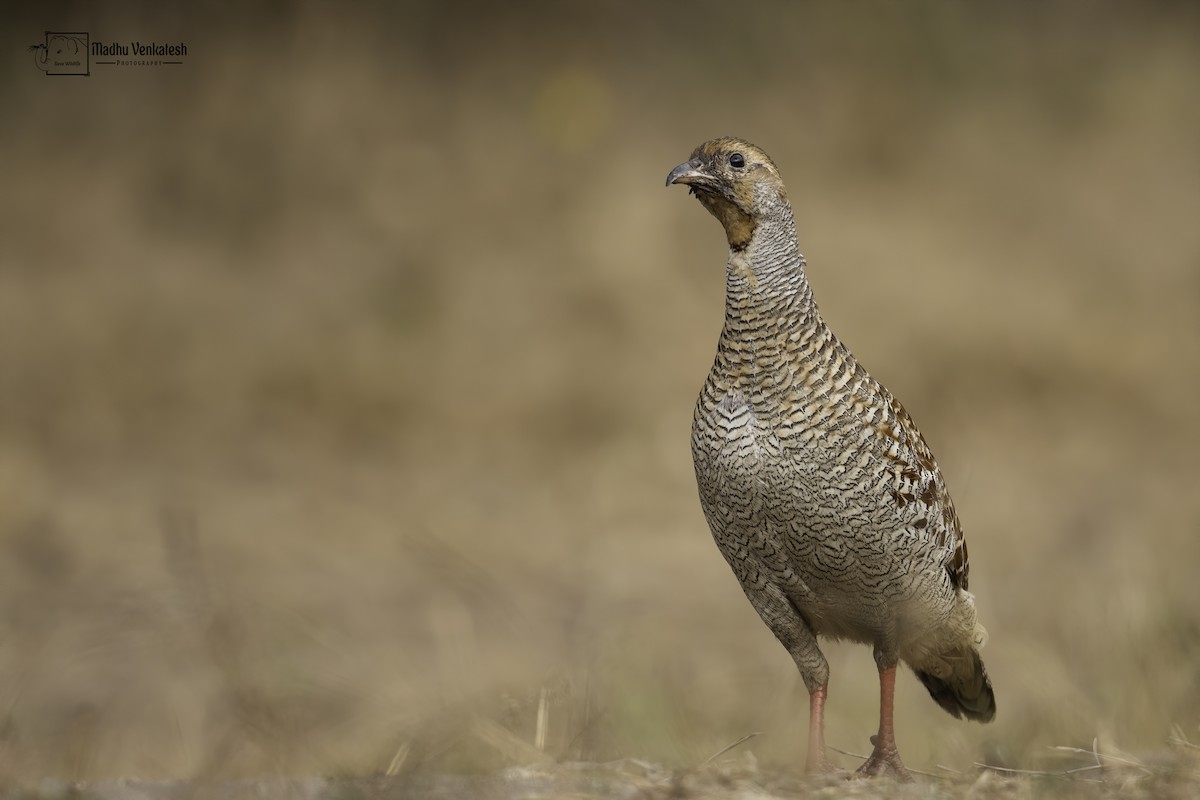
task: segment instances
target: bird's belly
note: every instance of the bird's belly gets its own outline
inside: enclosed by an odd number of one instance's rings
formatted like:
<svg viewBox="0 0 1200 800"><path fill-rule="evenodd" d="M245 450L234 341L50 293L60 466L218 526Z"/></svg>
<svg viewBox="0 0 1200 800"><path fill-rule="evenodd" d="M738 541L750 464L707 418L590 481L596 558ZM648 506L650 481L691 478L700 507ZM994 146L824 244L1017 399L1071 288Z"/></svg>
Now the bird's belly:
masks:
<svg viewBox="0 0 1200 800"><path fill-rule="evenodd" d="M735 395L728 395L714 407L697 414L693 428L693 453L702 507L718 547L745 588L753 582L769 581L779 586L818 634L869 642L894 622L906 604L930 591L919 584L927 574L940 575L941 569L928 570L922 543L879 524L873 512L883 503L869 483L843 471L845 480L833 479L838 467L822 452L800 453L761 422L751 406Z"/></svg>

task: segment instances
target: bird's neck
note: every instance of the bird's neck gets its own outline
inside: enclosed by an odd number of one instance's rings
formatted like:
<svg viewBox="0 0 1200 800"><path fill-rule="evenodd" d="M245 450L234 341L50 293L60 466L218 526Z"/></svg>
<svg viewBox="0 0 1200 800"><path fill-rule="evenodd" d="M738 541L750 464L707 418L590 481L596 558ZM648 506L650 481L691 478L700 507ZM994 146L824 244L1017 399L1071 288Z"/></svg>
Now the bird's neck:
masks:
<svg viewBox="0 0 1200 800"><path fill-rule="evenodd" d="M743 249L731 249L726 273L726 318L722 337L726 339L761 339L774 333L794 331L815 325L822 325L805 272L805 261L798 247L794 225L790 217L775 223L764 221L758 225L749 244Z"/></svg>

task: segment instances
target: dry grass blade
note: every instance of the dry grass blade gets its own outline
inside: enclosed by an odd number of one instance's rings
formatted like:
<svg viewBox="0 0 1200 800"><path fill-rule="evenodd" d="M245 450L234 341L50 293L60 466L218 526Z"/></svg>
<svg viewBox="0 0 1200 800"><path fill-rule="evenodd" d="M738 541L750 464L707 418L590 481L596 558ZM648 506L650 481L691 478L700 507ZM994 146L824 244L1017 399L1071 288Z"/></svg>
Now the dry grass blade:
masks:
<svg viewBox="0 0 1200 800"><path fill-rule="evenodd" d="M701 763L701 767L706 766L714 761L718 758L747 741L753 738L760 736L764 732L752 732L743 736L722 748L710 756Z"/></svg>
<svg viewBox="0 0 1200 800"><path fill-rule="evenodd" d="M410 750L411 742L406 739L399 747L389 763L385 771L385 775L390 777L397 775L407 759Z"/></svg>
<svg viewBox="0 0 1200 800"><path fill-rule="evenodd" d="M846 751L831 745L826 745L827 749L838 753L844 755L854 758L865 760L867 756L862 754Z"/></svg>
<svg viewBox="0 0 1200 800"><path fill-rule="evenodd" d="M1096 767L1103 768L1103 760L1132 767L1152 775L1153 771L1140 762L1130 759L1099 752L1094 743L1093 750L1067 746L1051 746L1050 749L1062 752L1070 752L1085 755L1092 755L1096 760Z"/></svg>
<svg viewBox="0 0 1200 800"><path fill-rule="evenodd" d="M1058 771L1049 771L1025 769L1003 767L979 762L973 762L974 766L991 771L999 772L1007 774L1013 774L1046 777L1061 777L1068 773ZM1087 769L1094 769L1090 765Z"/></svg>
<svg viewBox="0 0 1200 800"><path fill-rule="evenodd" d="M1191 749L1200 750L1200 746L1191 742L1187 737L1182 727L1178 724L1174 724L1171 729L1171 733L1168 740L1170 744Z"/></svg>
<svg viewBox="0 0 1200 800"><path fill-rule="evenodd" d="M554 759L495 722L483 717L476 717L471 724L471 731L480 740L517 764L544 764L553 763Z"/></svg>
<svg viewBox="0 0 1200 800"><path fill-rule="evenodd" d="M1094 764L1065 770L1060 774L1067 775L1072 775L1080 773L1099 769L1103 769L1103 765L1097 764Z"/></svg>
<svg viewBox="0 0 1200 800"><path fill-rule="evenodd" d="M537 750L545 752L546 731L548 720L548 701L546 688L542 687L540 691L537 713L535 738L534 745Z"/></svg>
<svg viewBox="0 0 1200 800"><path fill-rule="evenodd" d="M1138 761L1101 753L1098 747L1098 739L1094 739L1092 749L1088 749L1066 746L1051 746L1052 750L1092 756L1096 763L1063 770L1051 771L1011 768L975 762L975 766L988 770L1011 774L1047 777L1071 777L1087 772L1105 769L1105 760L1135 768L1150 776L1154 772Z"/></svg>

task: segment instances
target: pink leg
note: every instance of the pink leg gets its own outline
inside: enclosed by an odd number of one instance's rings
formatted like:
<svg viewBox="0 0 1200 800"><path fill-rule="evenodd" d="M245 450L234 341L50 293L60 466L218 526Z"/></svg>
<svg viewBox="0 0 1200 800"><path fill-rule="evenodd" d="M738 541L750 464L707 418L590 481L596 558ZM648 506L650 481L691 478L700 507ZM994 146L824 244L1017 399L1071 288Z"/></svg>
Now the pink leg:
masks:
<svg viewBox="0 0 1200 800"><path fill-rule="evenodd" d="M824 706L828 686L822 685L810 693L810 717L809 736L806 771L811 774L836 772L837 768L827 759L824 737Z"/></svg>
<svg viewBox="0 0 1200 800"><path fill-rule="evenodd" d="M857 770L857 774L863 776L880 776L887 775L901 781L913 781L912 775L903 764L900 758L895 740L893 720L893 707L896 666L880 669L880 721L878 734L871 738L874 748L872 754L862 766Z"/></svg>

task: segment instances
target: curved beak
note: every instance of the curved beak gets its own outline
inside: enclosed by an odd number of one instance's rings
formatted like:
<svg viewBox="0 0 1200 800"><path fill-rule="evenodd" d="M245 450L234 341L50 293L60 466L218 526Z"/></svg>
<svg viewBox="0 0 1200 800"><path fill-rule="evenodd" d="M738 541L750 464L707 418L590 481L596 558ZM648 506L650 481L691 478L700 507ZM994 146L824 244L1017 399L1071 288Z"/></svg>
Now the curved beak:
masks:
<svg viewBox="0 0 1200 800"><path fill-rule="evenodd" d="M700 169L701 163L698 158L693 158L688 161L679 165L670 171L666 180L666 186L679 183L691 185L711 183L712 178Z"/></svg>

